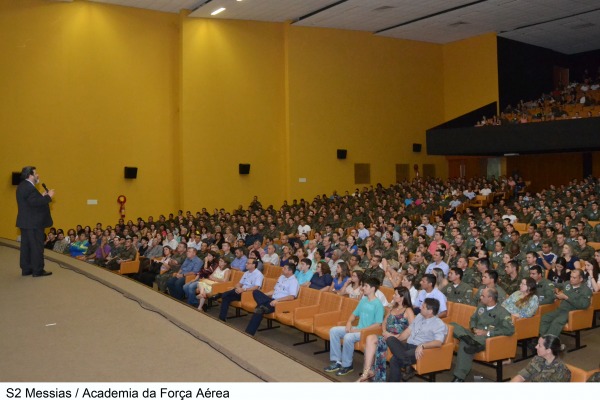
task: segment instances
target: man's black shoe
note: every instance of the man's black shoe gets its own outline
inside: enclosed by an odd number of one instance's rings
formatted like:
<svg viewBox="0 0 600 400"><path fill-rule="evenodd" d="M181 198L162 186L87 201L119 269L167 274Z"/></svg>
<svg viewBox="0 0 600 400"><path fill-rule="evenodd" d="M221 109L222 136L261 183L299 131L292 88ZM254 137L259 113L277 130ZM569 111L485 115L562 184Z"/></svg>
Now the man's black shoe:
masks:
<svg viewBox="0 0 600 400"><path fill-rule="evenodd" d="M414 377L416 373L416 371L412 366L408 366L402 374L402 380L406 382L407 381L408 381Z"/></svg>
<svg viewBox="0 0 600 400"><path fill-rule="evenodd" d="M465 343L465 353L470 354L475 354L485 349L485 345L481 344L471 337L467 335L465 335L458 338Z"/></svg>
<svg viewBox="0 0 600 400"><path fill-rule="evenodd" d="M32 274L31 270L30 272L22 272L22 276L27 276L32 275Z"/></svg>
<svg viewBox="0 0 600 400"><path fill-rule="evenodd" d="M455 383L456 382L464 382L464 379L459 378L455 376L453 380L451 382Z"/></svg>
<svg viewBox="0 0 600 400"><path fill-rule="evenodd" d="M37 274L32 274L33 277L39 277L48 276L52 275L52 272L47 271L43 270L41 273Z"/></svg>
<svg viewBox="0 0 600 400"><path fill-rule="evenodd" d="M259 305L259 306L255 308L254 313L259 314L266 314L270 313L270 312L269 308L265 305Z"/></svg>

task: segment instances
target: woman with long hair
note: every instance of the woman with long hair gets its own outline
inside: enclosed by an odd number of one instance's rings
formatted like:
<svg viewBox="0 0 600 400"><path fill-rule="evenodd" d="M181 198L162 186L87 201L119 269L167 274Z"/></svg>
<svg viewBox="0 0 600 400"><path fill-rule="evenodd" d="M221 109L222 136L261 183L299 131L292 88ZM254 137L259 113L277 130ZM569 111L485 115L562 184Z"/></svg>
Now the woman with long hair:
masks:
<svg viewBox="0 0 600 400"><path fill-rule="evenodd" d="M358 299L362 298L363 294L361 280L362 282L363 272L359 270L351 272L351 278L347 280L344 286L338 293L339 295L343 295L347 296L351 298Z"/></svg>
<svg viewBox="0 0 600 400"><path fill-rule="evenodd" d="M567 269L566 265L567 263L564 257L558 257L555 262L551 270L549 271L547 279L552 282L556 285L561 285L566 282L569 282L570 278L570 270Z"/></svg>
<svg viewBox="0 0 600 400"><path fill-rule="evenodd" d="M371 380L375 382L386 382L386 365L387 345L386 341L388 337L393 336L398 337L412 322L415 316L412 308L412 304L409 290L404 287L397 287L394 291L391 307L387 309L382 326L382 335L369 335L366 339L366 346L364 356L364 368L358 382L363 382Z"/></svg>
<svg viewBox="0 0 600 400"><path fill-rule="evenodd" d="M330 286L330 291L335 293L341 291L345 284L350 278L350 274L348 266L346 262L339 262L336 267L336 275L333 281Z"/></svg>
<svg viewBox="0 0 600 400"><path fill-rule="evenodd" d="M533 279L529 277L521 280L520 289L509 296L502 304L505 309L514 316L520 318L530 318L534 316L538 309L539 303L538 297L536 294L537 282Z"/></svg>

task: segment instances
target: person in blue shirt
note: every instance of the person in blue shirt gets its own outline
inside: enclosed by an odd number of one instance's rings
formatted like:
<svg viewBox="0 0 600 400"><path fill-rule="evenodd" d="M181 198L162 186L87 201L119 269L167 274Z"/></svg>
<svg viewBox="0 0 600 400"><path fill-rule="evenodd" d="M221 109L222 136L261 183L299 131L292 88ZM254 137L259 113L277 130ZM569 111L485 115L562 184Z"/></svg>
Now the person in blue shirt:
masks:
<svg viewBox="0 0 600 400"><path fill-rule="evenodd" d="M298 267L295 272L295 276L300 286L310 286L310 282L312 278L314 273L311 268L312 263L309 258L304 258L299 262ZM289 265L296 265L295 261L299 258L293 255L289 261Z"/></svg>
<svg viewBox="0 0 600 400"><path fill-rule="evenodd" d="M245 254L244 249L240 247L239 247L235 249L235 257L233 261L231 263L231 268L239 270L243 272L246 271L246 267L247 259L248 259Z"/></svg>
<svg viewBox="0 0 600 400"><path fill-rule="evenodd" d="M195 248L191 247L187 249L186 258L182 264L178 272L167 281L167 287L171 296L179 300L184 300L184 295L183 286L184 286L187 275L195 275L199 273L203 265L203 261L197 256L197 251Z"/></svg>
<svg viewBox="0 0 600 400"><path fill-rule="evenodd" d="M362 330L373 327L380 326L383 320L384 314L384 308L381 302L375 295L380 285L379 281L375 278L371 277L364 280L363 287L364 296L360 301L358 305L349 318L345 326L340 326L332 327L330 331L330 365L323 370L331 373L335 372L337 376L347 375L353 371L353 362L354 344L360 340ZM358 316L359 322L357 326L353 326L353 323Z"/></svg>

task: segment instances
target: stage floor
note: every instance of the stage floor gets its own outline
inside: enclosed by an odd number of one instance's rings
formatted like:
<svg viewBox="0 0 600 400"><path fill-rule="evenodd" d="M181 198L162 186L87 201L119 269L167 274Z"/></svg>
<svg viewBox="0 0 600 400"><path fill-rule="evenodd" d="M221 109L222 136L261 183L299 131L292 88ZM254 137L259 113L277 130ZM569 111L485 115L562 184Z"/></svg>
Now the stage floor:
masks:
<svg viewBox="0 0 600 400"><path fill-rule="evenodd" d="M320 382L328 379L244 334L214 319L131 280L77 260L46 251L46 269L53 272L53 276L40 278L21 277L19 265L19 252L15 242L0 240L0 313L2 320L0 327L0 378L6 382L59 382L64 381L89 382L198 382L248 382L281 381Z"/></svg>

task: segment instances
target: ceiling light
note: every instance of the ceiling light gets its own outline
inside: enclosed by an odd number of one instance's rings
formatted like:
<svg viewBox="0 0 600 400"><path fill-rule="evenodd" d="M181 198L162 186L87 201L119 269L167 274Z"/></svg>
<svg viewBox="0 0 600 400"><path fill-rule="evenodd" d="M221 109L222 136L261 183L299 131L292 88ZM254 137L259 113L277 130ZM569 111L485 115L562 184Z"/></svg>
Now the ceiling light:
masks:
<svg viewBox="0 0 600 400"><path fill-rule="evenodd" d="M214 16L226 10L226 8L222 7L212 12L211 15Z"/></svg>

